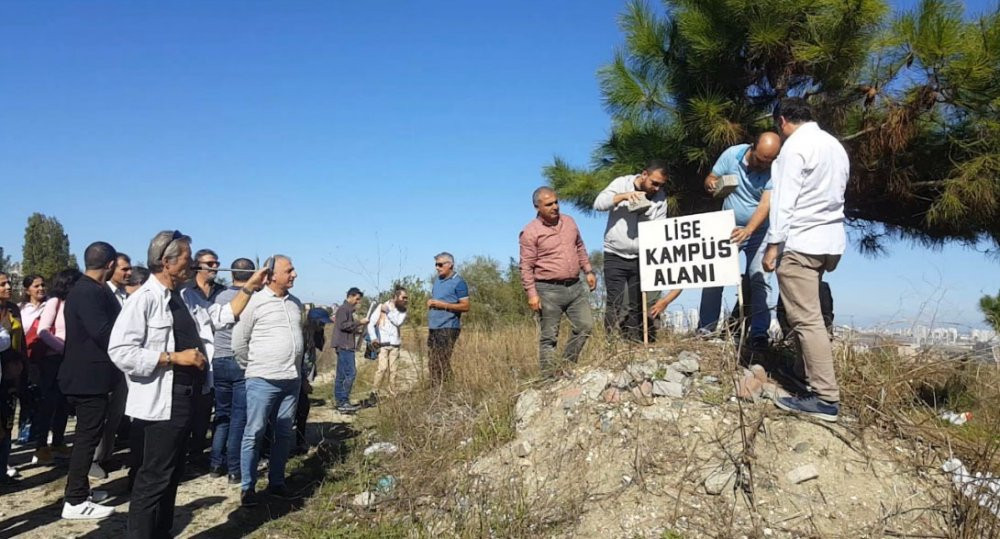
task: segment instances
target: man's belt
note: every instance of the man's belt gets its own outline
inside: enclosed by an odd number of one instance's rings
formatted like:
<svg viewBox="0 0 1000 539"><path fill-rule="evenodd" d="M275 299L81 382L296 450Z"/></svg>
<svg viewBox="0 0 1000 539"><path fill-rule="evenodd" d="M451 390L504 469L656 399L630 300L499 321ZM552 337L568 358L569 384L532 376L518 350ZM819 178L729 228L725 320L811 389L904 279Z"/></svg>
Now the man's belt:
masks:
<svg viewBox="0 0 1000 539"><path fill-rule="evenodd" d="M579 282L579 278L572 278L574 279L558 280L548 280L536 279L536 283L540 283L556 285L565 286L570 286L574 285Z"/></svg>

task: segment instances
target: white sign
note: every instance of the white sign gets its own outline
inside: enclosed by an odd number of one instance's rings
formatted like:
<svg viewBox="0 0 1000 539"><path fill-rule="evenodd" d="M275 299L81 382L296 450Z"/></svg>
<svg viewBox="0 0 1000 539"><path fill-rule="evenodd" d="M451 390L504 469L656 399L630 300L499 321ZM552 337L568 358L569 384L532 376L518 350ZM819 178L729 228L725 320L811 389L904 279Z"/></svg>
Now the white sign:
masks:
<svg viewBox="0 0 1000 539"><path fill-rule="evenodd" d="M734 211L729 210L638 223L638 230L641 291L656 291L738 285L741 279L739 268L738 246L729 240L735 225Z"/></svg>

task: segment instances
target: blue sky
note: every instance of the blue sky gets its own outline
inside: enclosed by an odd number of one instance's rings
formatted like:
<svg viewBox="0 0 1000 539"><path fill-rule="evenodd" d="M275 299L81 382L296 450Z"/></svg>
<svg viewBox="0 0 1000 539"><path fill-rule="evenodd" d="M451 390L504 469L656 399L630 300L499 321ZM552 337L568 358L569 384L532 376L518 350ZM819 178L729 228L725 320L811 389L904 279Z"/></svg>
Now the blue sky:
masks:
<svg viewBox="0 0 1000 539"><path fill-rule="evenodd" d="M178 228L193 237L196 247L213 247L225 262L239 256L292 255L301 276L294 291L305 300L332 302L354 284L370 291L400 275L431 273L433 254L448 249L460 259L482 253L504 260L517 254L517 232L534 214L528 198L555 154L582 165L608 130L609 120L601 105L595 73L622 40L616 24L622 1L480 2L0 2L0 174L4 188L0 245L18 258L26 219L35 210L61 219L77 256L90 241L106 240L138 260L155 231ZM852 251L831 278L842 320L863 324L913 316L924 301L932 299L940 320L979 325L975 302L983 292L997 293L997 262L953 245L937 252L897 243L889 256L872 261ZM600 248L604 220L563 208L578 219L589 248ZM682 307L696 305L697 293L681 295Z"/></svg>

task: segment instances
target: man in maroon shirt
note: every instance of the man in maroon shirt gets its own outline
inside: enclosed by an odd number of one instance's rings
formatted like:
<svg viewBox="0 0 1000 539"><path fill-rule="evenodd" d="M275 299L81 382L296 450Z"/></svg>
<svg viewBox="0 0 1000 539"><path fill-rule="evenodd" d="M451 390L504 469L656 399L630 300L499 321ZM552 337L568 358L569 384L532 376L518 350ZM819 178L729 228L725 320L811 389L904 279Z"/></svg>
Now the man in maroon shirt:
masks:
<svg viewBox="0 0 1000 539"><path fill-rule="evenodd" d="M537 211L537 218L528 223L520 234L520 270L522 283L527 294L529 307L540 314L540 362L543 373L548 374L554 367L552 357L557 346L559 326L562 314L566 314L571 323L572 333L563 353L565 360L576 362L592 330L593 318L589 300L590 292L596 288L596 277L592 270L587 251L577 226L572 218L560 214L557 194L550 188L542 186L533 192L533 204ZM581 269L585 274L588 290L580 280Z"/></svg>

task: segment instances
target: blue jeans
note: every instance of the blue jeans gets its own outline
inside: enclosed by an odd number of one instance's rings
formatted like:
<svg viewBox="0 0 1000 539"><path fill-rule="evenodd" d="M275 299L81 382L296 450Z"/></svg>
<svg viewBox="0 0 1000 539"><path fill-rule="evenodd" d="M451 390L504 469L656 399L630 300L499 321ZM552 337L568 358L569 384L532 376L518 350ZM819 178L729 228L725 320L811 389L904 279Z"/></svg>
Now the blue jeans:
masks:
<svg viewBox="0 0 1000 539"><path fill-rule="evenodd" d="M285 468L293 436L293 427L297 401L300 390L300 378L284 380L269 380L256 377L246 378L247 421L242 440L241 451L241 490L255 489L257 477L257 467L260 455L260 447L269 421L273 424L274 438L270 453L268 476L270 486L284 486Z"/></svg>
<svg viewBox="0 0 1000 539"><path fill-rule="evenodd" d="M349 404L349 399L352 387L356 377L355 350L349 350L337 349L337 362L336 375L334 385L334 395L336 404L339 405Z"/></svg>
<svg viewBox="0 0 1000 539"><path fill-rule="evenodd" d="M749 337L766 337L770 324L771 317L768 307L768 295L770 290L769 277L763 270L762 259L767 244L763 242L767 229L756 233L745 241L740 247L740 251L746 255L747 261L745 273L750 283L751 315ZM699 329L715 331L720 316L723 288L719 287L703 288L699 312Z"/></svg>
<svg viewBox="0 0 1000 539"><path fill-rule="evenodd" d="M233 357L219 357L212 360L215 391L215 408L210 465L213 468L225 468L229 474L241 473L240 467L242 439L247 418L245 380L243 371Z"/></svg>

